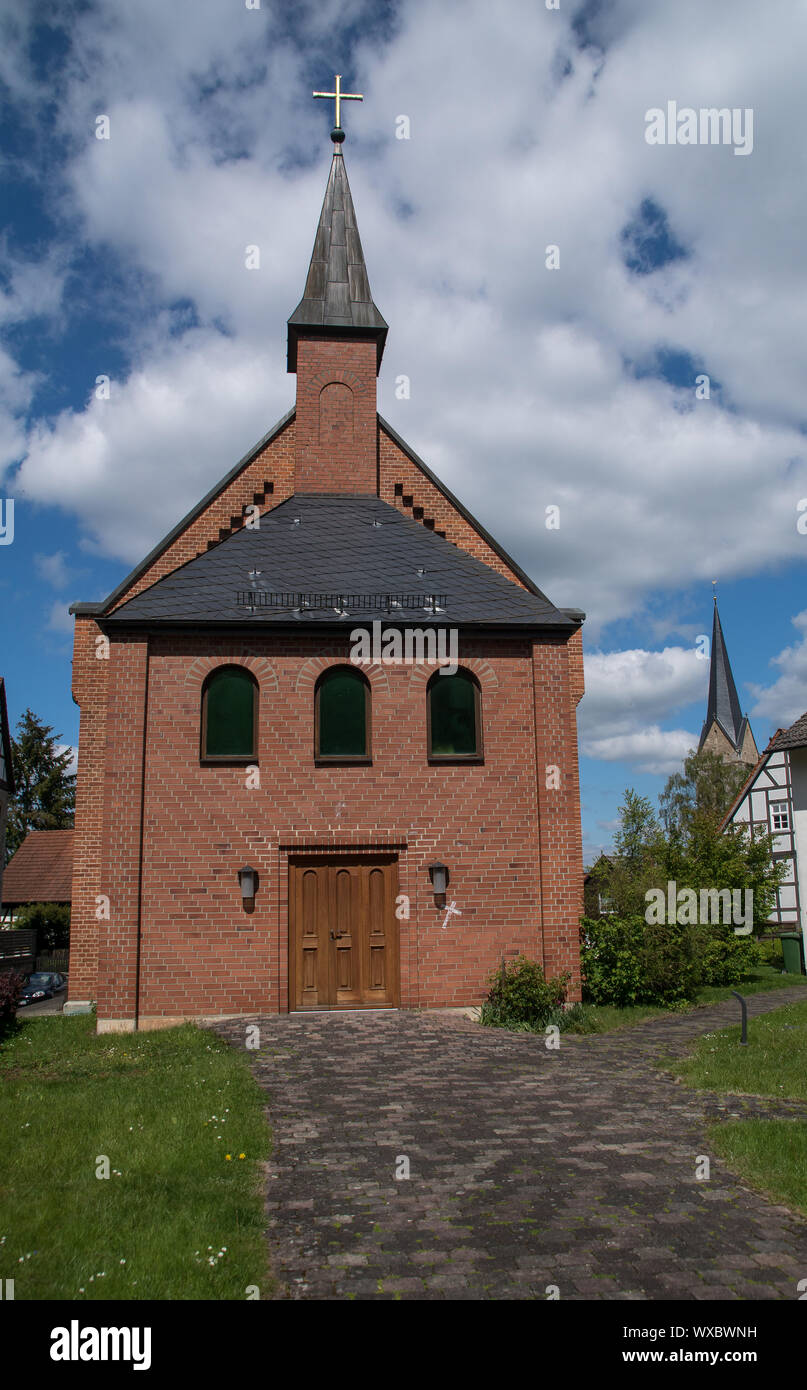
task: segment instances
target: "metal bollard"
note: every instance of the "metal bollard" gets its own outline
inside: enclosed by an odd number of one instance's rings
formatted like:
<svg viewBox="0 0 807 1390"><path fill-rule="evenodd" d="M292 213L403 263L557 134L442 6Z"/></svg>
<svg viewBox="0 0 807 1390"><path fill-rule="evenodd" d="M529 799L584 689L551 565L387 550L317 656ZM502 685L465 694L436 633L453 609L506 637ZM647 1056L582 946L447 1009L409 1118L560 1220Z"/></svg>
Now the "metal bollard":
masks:
<svg viewBox="0 0 807 1390"><path fill-rule="evenodd" d="M732 991L733 996L737 998L740 1002L741 1010L741 1045L748 1045L747 1034L747 1003L743 996L736 991Z"/></svg>

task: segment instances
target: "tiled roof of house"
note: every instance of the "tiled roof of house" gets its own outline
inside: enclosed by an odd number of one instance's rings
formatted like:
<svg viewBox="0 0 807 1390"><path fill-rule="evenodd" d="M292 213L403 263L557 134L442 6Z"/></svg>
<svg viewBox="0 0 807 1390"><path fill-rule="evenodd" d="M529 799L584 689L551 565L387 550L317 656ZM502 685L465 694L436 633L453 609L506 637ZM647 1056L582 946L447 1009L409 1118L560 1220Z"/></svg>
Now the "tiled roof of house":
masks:
<svg viewBox="0 0 807 1390"><path fill-rule="evenodd" d="M2 894L4 905L14 905L31 902L71 902L74 834L73 829L31 831L10 860L3 873Z"/></svg>
<svg viewBox="0 0 807 1390"><path fill-rule="evenodd" d="M807 746L807 711L797 719L792 726L778 734L773 743L772 748L776 750Z"/></svg>
<svg viewBox="0 0 807 1390"><path fill-rule="evenodd" d="M259 528L244 527L128 601L100 622L104 625L145 624L233 624L262 627L294 624L301 627L322 624L353 627L374 619L420 626L468 626L574 629L583 617L556 608L540 590L529 592L377 497L327 494L297 494L261 517ZM344 618L330 602L295 614L291 603L284 607L262 606L261 594L345 595ZM386 608L383 595L445 595L436 614L423 605L408 611ZM369 607L357 599L366 595L381 596L379 606ZM255 594L254 612L246 603Z"/></svg>

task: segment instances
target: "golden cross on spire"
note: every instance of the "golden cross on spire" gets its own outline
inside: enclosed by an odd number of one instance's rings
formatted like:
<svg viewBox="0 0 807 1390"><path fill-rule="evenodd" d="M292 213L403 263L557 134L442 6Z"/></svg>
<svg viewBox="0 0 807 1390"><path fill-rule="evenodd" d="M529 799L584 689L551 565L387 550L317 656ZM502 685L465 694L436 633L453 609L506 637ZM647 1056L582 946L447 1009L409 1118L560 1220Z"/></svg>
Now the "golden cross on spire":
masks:
<svg viewBox="0 0 807 1390"><path fill-rule="evenodd" d="M335 75L335 90L332 92L314 92L313 97L318 98L335 99L335 129L341 129L341 122L340 120L341 112L340 108L342 100L363 100L363 94L357 94L345 93L341 91L341 75Z"/></svg>

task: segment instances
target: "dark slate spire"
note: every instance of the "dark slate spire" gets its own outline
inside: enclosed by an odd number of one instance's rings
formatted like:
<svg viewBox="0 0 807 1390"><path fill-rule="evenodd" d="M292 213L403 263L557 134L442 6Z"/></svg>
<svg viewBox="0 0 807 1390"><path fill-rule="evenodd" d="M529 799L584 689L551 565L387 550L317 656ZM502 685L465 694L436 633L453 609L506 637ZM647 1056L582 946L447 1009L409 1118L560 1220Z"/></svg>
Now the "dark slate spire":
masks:
<svg viewBox="0 0 807 1390"><path fill-rule="evenodd" d="M372 298L347 175L339 145L335 141L335 148L303 297L288 322L288 371L296 371L298 337L304 334L327 332L328 336L373 337L377 344L377 362L380 367L388 326L375 305Z"/></svg>
<svg viewBox="0 0 807 1390"><path fill-rule="evenodd" d="M742 714L723 635L715 599L711 653L710 680L707 712L699 746L699 752L715 721L737 752L741 752L747 721Z"/></svg>

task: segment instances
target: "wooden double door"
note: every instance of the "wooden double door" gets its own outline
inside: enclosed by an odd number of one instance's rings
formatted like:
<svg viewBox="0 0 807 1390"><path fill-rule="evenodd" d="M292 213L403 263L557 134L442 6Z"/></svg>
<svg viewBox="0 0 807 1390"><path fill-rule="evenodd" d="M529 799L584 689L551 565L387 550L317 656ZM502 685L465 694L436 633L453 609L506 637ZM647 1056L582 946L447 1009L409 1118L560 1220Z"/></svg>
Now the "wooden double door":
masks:
<svg viewBox="0 0 807 1390"><path fill-rule="evenodd" d="M399 963L398 922L395 915L398 880L396 856L310 856L289 862L290 965L290 1006L291 1010L396 1007L399 1003Z"/></svg>

